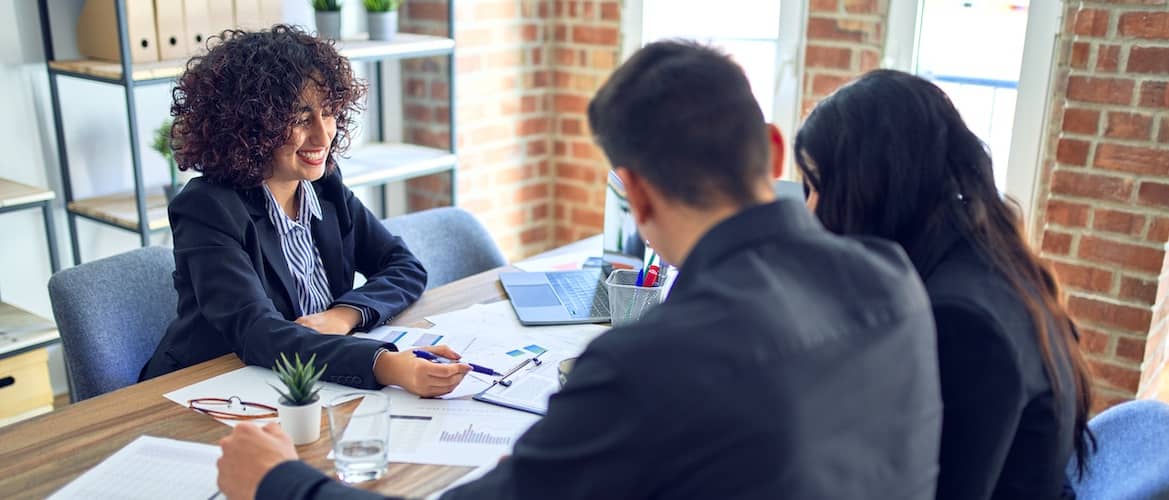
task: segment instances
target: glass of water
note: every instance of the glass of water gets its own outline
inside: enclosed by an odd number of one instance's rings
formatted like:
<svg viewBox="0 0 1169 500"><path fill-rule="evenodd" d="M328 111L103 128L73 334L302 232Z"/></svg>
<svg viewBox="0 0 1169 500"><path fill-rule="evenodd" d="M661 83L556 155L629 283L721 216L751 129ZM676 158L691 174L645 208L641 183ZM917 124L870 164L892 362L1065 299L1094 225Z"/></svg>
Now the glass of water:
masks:
<svg viewBox="0 0 1169 500"><path fill-rule="evenodd" d="M340 395L332 399L327 407L330 433L332 438L335 466L339 479L348 483L356 483L382 478L387 468L387 455L389 434L390 414L389 398L384 394L376 392L354 392ZM353 402L361 400L354 409Z"/></svg>

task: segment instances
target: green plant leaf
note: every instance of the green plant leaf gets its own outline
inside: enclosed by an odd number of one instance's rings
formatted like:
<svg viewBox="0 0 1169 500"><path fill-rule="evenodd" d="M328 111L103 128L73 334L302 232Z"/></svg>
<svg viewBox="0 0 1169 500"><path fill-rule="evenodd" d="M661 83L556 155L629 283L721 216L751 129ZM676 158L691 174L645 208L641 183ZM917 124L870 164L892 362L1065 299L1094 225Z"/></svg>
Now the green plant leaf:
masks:
<svg viewBox="0 0 1169 500"><path fill-rule="evenodd" d="M291 405L301 405L311 403L320 390L317 386L319 380L327 368L327 363L319 369L315 368L316 354L311 355L307 362L304 362L298 353L294 353L293 361L289 361L285 353L281 353L273 368L286 391L274 386L278 393Z"/></svg>

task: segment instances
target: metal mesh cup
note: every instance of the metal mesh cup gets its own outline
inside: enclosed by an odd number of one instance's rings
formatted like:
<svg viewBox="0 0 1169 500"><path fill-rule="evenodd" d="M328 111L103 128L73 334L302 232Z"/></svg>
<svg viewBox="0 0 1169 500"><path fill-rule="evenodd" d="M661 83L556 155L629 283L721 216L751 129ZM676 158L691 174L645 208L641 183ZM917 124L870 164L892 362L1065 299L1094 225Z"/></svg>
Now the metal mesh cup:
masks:
<svg viewBox="0 0 1169 500"><path fill-rule="evenodd" d="M664 291L662 284L665 280L660 278L654 287L636 286L638 271L634 270L615 270L610 274L605 283L608 291L612 324L618 326L636 321L654 306L662 302Z"/></svg>

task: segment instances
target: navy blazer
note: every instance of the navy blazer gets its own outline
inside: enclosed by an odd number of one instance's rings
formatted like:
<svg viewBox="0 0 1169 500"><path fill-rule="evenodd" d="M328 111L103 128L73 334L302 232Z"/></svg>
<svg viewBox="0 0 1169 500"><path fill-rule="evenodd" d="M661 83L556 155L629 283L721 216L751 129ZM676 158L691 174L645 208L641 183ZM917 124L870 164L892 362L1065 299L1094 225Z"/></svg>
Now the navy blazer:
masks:
<svg viewBox="0 0 1169 500"><path fill-rule="evenodd" d="M238 190L193 178L169 206L170 224L174 234L175 262L174 282L178 295L177 315L139 377L144 380L233 352L246 364L271 368L279 355L299 353L303 360L315 353L319 364L329 363L322 380L368 389L380 387L372 373L376 352L382 348L397 350L393 344L341 335L325 335L293 322L302 314L277 231L269 219L263 187ZM365 306L376 313L375 325L383 323L413 303L425 289L426 272L401 239L392 235L342 182L339 170L312 183L320 202L323 220L314 220L310 230L323 262L334 302ZM368 279L362 287L353 289L355 271Z"/></svg>
<svg viewBox="0 0 1169 500"><path fill-rule="evenodd" d="M873 239L839 237L826 232L797 199L749 208L714 227L694 246L666 301L634 324L611 329L586 346L563 390L551 397L547 415L518 439L511 456L481 478L446 493L442 499L773 499L777 498L930 500L934 497L941 416L934 333L928 298L909 260L897 245ZM371 492L347 488L298 461L287 461L269 472L260 483L256 499L379 498Z"/></svg>

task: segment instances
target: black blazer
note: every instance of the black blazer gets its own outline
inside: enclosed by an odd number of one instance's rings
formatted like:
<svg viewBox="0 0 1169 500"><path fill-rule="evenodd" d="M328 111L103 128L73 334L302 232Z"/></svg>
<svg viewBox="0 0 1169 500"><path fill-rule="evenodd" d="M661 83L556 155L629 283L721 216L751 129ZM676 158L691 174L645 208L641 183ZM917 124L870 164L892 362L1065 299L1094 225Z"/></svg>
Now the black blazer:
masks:
<svg viewBox="0 0 1169 500"><path fill-rule="evenodd" d="M372 371L376 352L381 348L396 350L392 344L338 335L323 335L293 322L302 314L275 227L268 217L263 187L236 190L194 178L168 207L175 246L175 287L179 295L177 316L139 377L144 380L233 352L246 364L272 367L280 353L299 353L303 360L315 353L319 363L329 363L322 380L363 388L379 388ZM426 272L400 239L390 234L342 182L339 170L314 182L324 220L314 220L311 229L336 303L362 305L377 313L376 324L381 324L414 302L425 289ZM365 285L353 290L355 270L367 278Z"/></svg>
<svg viewBox="0 0 1169 500"><path fill-rule="evenodd" d="M1074 439L1075 395L1067 353L1058 342L1052 344L1061 380L1067 381L1056 392L1046 374L1032 320L1019 294L970 241L961 236L953 225L946 225L936 234L910 246L909 254L924 281L931 300L938 333L938 351L944 408L938 499L1053 499L1072 494L1064 489L1065 469L1072 454Z"/></svg>
<svg viewBox="0 0 1169 500"><path fill-rule="evenodd" d="M512 456L482 478L448 492L443 499L775 499L933 499L941 415L933 324L925 291L900 247L885 241L836 237L823 230L799 201L787 200L748 209L709 230L689 255L666 301L634 325L613 328L588 345L564 389L551 398L548 413L516 442ZM343 487L300 462L285 462L264 477L256 498L364 498L373 494Z"/></svg>

